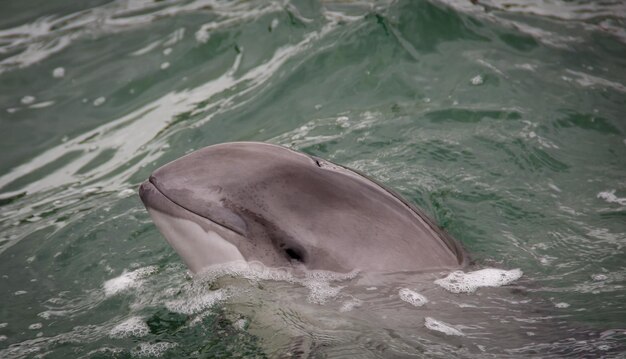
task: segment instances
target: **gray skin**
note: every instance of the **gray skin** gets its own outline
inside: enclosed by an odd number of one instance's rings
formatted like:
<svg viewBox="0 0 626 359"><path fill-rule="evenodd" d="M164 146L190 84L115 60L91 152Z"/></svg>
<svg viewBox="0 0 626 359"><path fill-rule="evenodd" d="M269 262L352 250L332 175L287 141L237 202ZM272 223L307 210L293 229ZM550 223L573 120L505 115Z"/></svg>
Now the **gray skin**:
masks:
<svg viewBox="0 0 626 359"><path fill-rule="evenodd" d="M216 264L239 260L260 262L269 267L304 267L308 269L340 272L361 271L385 272L442 270L463 267L469 260L460 244L442 230L420 210L380 184L348 168L276 145L252 142L234 142L210 146L196 151L159 168L139 188L140 197L158 227L194 274Z"/></svg>

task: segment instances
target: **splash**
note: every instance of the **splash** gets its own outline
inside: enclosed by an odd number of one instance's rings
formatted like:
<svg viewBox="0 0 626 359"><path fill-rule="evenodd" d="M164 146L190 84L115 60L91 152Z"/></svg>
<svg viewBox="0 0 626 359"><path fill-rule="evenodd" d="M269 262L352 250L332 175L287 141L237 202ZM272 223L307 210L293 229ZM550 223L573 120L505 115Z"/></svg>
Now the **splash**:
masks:
<svg viewBox="0 0 626 359"><path fill-rule="evenodd" d="M156 272L156 267L152 266L141 268L134 271L129 272L125 272L121 275L115 278L106 281L103 285L104 291L106 298L124 291L130 288L134 288L140 286L142 282L142 279Z"/></svg>

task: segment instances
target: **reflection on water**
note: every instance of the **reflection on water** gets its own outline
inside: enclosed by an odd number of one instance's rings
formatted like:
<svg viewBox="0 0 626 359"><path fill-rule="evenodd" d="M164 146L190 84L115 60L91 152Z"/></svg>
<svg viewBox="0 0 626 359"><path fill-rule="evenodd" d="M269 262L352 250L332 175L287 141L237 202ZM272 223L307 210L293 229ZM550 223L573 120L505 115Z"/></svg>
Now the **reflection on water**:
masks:
<svg viewBox="0 0 626 359"><path fill-rule="evenodd" d="M29 0L0 6L0 151L0 357L230 356L273 357L288 352L311 357L496 356L616 355L625 351L626 214L626 139L622 116L626 108L625 9L622 1L595 3L576 1L365 1L361 2L91 1L75 3ZM433 282L449 273L434 273L430 276L399 274L379 277L361 273L352 279L309 281L238 274L191 281L179 259L161 238L136 196L136 186L157 167L195 149L214 143L237 140L267 141L291 147L350 166L384 182L427 210L470 251L477 267L520 268L525 276L506 287L477 289L474 293L450 294Z"/></svg>

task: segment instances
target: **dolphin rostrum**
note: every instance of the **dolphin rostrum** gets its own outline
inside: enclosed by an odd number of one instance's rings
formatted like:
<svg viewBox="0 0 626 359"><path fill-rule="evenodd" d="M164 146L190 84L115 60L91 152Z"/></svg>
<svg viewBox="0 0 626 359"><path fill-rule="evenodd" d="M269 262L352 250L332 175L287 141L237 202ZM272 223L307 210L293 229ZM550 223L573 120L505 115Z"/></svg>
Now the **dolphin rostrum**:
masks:
<svg viewBox="0 0 626 359"><path fill-rule="evenodd" d="M421 211L394 192L356 172L342 166L277 145L254 142L235 142L209 146L191 153L159 168L139 188L140 197L157 227L194 274L212 265L240 260L260 262L269 267L303 266L308 269L328 270L337 272L364 271L387 272L436 270L461 267L467 264L467 255L458 242L448 235Z"/></svg>

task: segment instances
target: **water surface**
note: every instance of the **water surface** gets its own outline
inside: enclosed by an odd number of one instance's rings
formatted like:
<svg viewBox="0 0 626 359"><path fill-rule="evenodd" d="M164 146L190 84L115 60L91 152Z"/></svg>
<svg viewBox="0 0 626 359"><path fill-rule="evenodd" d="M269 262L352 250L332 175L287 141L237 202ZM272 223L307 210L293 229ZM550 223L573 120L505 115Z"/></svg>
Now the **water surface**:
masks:
<svg viewBox="0 0 626 359"><path fill-rule="evenodd" d="M78 2L25 0L0 3L0 357L133 357L159 355L166 357L274 357L289 353L313 357L434 357L613 356L624 356L626 320L626 6L620 1L364 1L84 1ZM220 279L191 280L181 261L154 227L137 196L136 187L156 168L193 150L218 142L258 140L284 145L355 168L388 185L424 209L467 248L475 262L474 267L519 268L525 275L509 286L453 295L432 282L448 273L402 274L296 281L237 272ZM430 302L419 308L401 299L404 288L423 294ZM427 327L427 317L448 325L464 335L450 335Z"/></svg>

